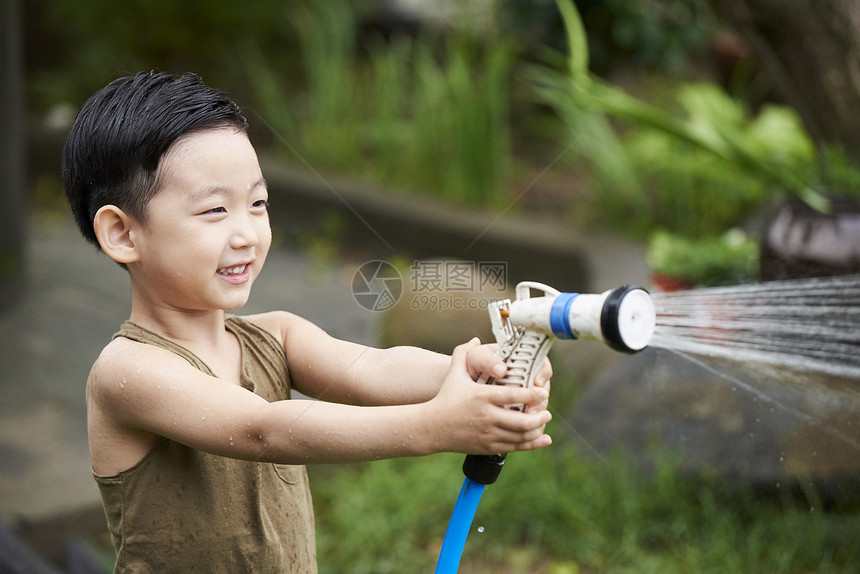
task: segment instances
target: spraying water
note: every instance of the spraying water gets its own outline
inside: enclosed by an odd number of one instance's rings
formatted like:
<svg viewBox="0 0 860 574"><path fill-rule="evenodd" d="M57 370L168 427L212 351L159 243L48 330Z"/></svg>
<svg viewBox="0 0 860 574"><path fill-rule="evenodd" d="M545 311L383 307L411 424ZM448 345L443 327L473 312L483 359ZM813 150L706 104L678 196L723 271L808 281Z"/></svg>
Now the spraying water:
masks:
<svg viewBox="0 0 860 574"><path fill-rule="evenodd" d="M679 352L743 362L754 362L860 380L860 274L847 276L789 280L747 285L653 294L657 315L656 327L650 346Z"/></svg>

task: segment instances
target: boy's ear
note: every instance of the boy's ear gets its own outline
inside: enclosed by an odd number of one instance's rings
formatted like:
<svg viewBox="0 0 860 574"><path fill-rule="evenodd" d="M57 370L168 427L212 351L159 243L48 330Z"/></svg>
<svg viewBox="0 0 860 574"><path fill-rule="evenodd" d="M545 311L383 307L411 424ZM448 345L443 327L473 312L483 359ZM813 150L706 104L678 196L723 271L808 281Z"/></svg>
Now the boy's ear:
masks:
<svg viewBox="0 0 860 574"><path fill-rule="evenodd" d="M139 257L134 240L133 228L139 224L134 218L115 205L105 205L98 210L94 219L94 230L100 246L104 252L116 262L126 264L137 261Z"/></svg>

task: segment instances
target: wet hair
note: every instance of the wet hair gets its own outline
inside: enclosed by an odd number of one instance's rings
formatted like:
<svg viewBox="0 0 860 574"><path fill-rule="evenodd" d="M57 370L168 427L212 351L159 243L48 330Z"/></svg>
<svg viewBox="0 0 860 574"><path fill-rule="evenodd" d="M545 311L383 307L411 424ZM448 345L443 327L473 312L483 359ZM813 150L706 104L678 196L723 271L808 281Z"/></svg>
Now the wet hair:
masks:
<svg viewBox="0 0 860 574"><path fill-rule="evenodd" d="M92 225L97 211L105 205L114 205L145 223L147 205L159 190L158 169L161 158L177 139L193 132L222 127L232 127L247 132L248 124L239 107L224 93L205 85L199 76L190 73L178 76L157 72L141 72L133 76L116 79L89 98L80 111L66 140L62 160L63 183L76 223L87 240L99 245Z"/></svg>

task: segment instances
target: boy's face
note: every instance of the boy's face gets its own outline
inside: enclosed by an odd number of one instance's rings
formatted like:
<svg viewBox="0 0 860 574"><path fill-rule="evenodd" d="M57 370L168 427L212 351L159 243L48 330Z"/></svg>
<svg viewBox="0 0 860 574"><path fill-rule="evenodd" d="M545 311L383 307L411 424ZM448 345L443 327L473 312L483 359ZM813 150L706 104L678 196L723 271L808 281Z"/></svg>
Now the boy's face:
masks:
<svg viewBox="0 0 860 574"><path fill-rule="evenodd" d="M252 284L262 267L271 244L271 232L266 204L268 193L255 152L246 134L230 127L194 133L177 140L165 154L159 167L162 186L147 207L146 224L140 227L136 239L139 257L129 268L138 295L148 298L151 304L190 311L227 310L237 309L247 302Z"/></svg>

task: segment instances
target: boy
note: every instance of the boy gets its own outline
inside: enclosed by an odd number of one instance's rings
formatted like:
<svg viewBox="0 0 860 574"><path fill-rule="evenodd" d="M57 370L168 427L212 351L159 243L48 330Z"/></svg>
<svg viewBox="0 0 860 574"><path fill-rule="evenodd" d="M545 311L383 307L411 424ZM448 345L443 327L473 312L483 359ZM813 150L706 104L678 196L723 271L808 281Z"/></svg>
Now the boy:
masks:
<svg viewBox="0 0 860 574"><path fill-rule="evenodd" d="M473 384L482 372L500 377L506 366L486 347L473 340L456 348L451 358L415 348L374 349L335 339L309 322L283 311L239 318L224 313L244 306L271 244L267 188L239 108L222 93L204 85L196 76L141 73L109 83L83 106L68 137L63 156L63 180L75 218L84 236L129 271L132 293L130 318L96 360L87 383L88 430L94 475L101 492L117 558L117 572L316 572L312 508L304 465L421 455L442 451L487 454L541 448L551 443L544 433L550 366L544 367L535 390ZM320 401L289 400L292 388ZM525 413L502 408L515 402L529 405Z"/></svg>

